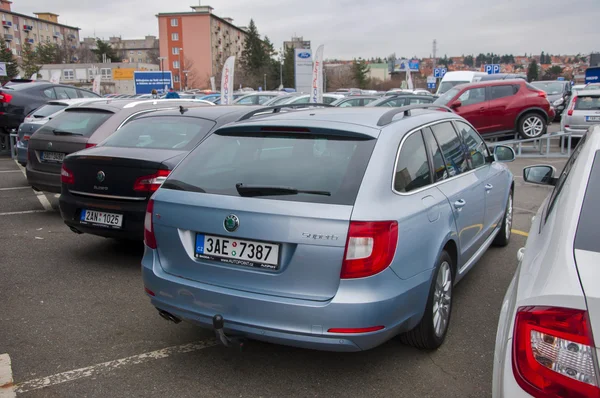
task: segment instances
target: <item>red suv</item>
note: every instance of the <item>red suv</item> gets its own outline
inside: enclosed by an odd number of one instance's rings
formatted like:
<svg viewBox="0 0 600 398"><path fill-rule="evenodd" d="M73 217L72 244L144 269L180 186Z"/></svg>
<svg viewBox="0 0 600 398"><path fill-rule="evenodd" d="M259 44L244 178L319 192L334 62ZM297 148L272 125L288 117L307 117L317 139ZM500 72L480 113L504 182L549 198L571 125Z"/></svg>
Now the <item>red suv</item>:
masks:
<svg viewBox="0 0 600 398"><path fill-rule="evenodd" d="M547 98L546 93L529 84L523 79L487 81L476 83L457 85L445 93L434 102L437 104L449 106L458 114L466 119L482 134L486 136L499 136L517 131L522 138L535 138L544 134L548 124L555 118L555 111Z"/></svg>

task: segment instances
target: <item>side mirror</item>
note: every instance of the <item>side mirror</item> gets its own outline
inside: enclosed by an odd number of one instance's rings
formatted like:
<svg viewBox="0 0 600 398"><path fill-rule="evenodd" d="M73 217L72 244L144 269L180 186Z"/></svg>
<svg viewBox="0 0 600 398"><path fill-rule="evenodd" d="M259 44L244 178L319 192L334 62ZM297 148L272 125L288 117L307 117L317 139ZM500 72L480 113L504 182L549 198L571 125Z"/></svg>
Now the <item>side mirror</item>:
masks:
<svg viewBox="0 0 600 398"><path fill-rule="evenodd" d="M523 175L524 181L535 184L546 185L556 185L556 178L554 177L556 170L553 166L549 165L536 165L534 166L530 166L523 169Z"/></svg>
<svg viewBox="0 0 600 398"><path fill-rule="evenodd" d="M498 145L494 147L494 157L495 161L502 162L510 162L514 161L516 156L514 151L512 147L508 146L500 145Z"/></svg>
<svg viewBox="0 0 600 398"><path fill-rule="evenodd" d="M458 100L454 101L450 106L452 109L456 109L460 107L461 105L462 107L462 102Z"/></svg>

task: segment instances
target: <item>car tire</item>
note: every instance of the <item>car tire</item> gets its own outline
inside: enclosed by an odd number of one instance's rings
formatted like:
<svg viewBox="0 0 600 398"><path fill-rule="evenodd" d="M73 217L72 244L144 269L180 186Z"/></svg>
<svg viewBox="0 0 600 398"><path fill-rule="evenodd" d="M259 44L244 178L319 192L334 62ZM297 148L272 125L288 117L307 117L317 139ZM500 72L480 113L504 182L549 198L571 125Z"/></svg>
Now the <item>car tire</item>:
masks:
<svg viewBox="0 0 600 398"><path fill-rule="evenodd" d="M508 245L511 235L512 231L513 209L513 192L511 188L508 199L502 223L500 230L492 243L495 246L503 247Z"/></svg>
<svg viewBox="0 0 600 398"><path fill-rule="evenodd" d="M433 275L427 303L424 314L420 322L415 328L408 332L400 335L400 340L405 344L421 349L436 349L441 346L446 336L451 317L453 285L454 281L453 264L451 256L444 250L439 259Z"/></svg>
<svg viewBox="0 0 600 398"><path fill-rule="evenodd" d="M519 119L518 128L518 132L520 136L524 139L537 138L544 134L547 129L547 123L545 117L538 113L534 112L528 112Z"/></svg>

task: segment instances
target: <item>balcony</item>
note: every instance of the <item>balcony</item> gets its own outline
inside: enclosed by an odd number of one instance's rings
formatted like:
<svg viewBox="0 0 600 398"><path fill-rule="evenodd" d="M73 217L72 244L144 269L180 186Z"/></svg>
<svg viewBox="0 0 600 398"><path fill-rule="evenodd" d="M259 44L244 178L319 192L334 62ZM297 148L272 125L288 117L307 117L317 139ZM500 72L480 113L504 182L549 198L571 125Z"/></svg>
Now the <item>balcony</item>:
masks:
<svg viewBox="0 0 600 398"><path fill-rule="evenodd" d="M13 41L13 35L8 34L4 34L4 37L5 41L9 42Z"/></svg>
<svg viewBox="0 0 600 398"><path fill-rule="evenodd" d="M62 36L60 32L53 32L53 37L57 38L61 38Z"/></svg>
<svg viewBox="0 0 600 398"><path fill-rule="evenodd" d="M75 40L76 38L77 37L73 34L68 34L67 37L69 40Z"/></svg>
<svg viewBox="0 0 600 398"><path fill-rule="evenodd" d="M33 30L33 26L31 25L23 25L23 30L26 32L31 32L29 31Z"/></svg>
<svg viewBox="0 0 600 398"><path fill-rule="evenodd" d="M29 39L25 39L25 43L26 42L30 44L34 44L34 39L28 38Z"/></svg>
<svg viewBox="0 0 600 398"><path fill-rule="evenodd" d="M10 21L2 21L2 23L3 27L8 28L12 27L12 22Z"/></svg>

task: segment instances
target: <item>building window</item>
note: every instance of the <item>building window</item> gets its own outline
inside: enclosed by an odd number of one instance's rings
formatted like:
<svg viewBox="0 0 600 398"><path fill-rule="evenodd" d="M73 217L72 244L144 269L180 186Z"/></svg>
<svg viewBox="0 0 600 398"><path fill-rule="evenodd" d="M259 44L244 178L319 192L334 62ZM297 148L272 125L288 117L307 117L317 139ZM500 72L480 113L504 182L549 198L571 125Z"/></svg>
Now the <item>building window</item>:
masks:
<svg viewBox="0 0 600 398"><path fill-rule="evenodd" d="M174 75L173 80L178 83L179 81L179 75Z"/></svg>
<svg viewBox="0 0 600 398"><path fill-rule="evenodd" d="M173 55L178 55L179 53L179 47L173 47L172 50Z"/></svg>
<svg viewBox="0 0 600 398"><path fill-rule="evenodd" d="M143 52L139 51L138 50L137 55L141 55L142 53Z"/></svg>
<svg viewBox="0 0 600 398"><path fill-rule="evenodd" d="M64 80L73 80L74 78L74 70L70 69L65 69L64 71L63 69L63 74Z"/></svg>
<svg viewBox="0 0 600 398"><path fill-rule="evenodd" d="M129 54L129 55L133 55L134 53L134 51L130 51Z"/></svg>
<svg viewBox="0 0 600 398"><path fill-rule="evenodd" d="M178 19L176 18L172 18L171 21L171 26L175 27L178 26Z"/></svg>
<svg viewBox="0 0 600 398"><path fill-rule="evenodd" d="M101 68L101 74L103 79L111 79L112 77L112 72L111 68Z"/></svg>
<svg viewBox="0 0 600 398"><path fill-rule="evenodd" d="M20 38L16 37L15 38L15 43L16 45L20 45L21 44L20 42Z"/></svg>
<svg viewBox="0 0 600 398"><path fill-rule="evenodd" d="M173 61L173 67L174 69L178 69L180 68L180 64L179 61Z"/></svg>
<svg viewBox="0 0 600 398"><path fill-rule="evenodd" d="M138 58L138 62L140 63L144 61L143 60L142 58Z"/></svg>
<svg viewBox="0 0 600 398"><path fill-rule="evenodd" d="M178 33L172 33L172 41L177 41L179 40L179 36Z"/></svg>

